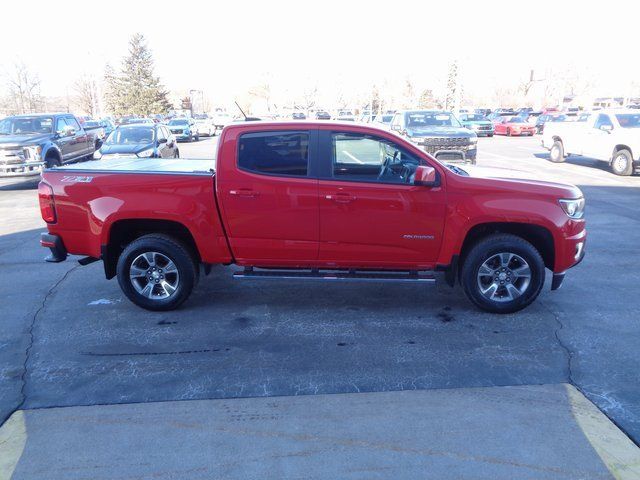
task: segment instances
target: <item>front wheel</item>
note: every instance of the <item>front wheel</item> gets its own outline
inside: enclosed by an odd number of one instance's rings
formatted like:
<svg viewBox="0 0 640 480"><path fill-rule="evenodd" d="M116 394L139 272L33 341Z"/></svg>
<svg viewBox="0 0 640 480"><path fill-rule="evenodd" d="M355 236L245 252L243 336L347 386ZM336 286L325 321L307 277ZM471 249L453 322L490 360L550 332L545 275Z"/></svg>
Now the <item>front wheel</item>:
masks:
<svg viewBox="0 0 640 480"><path fill-rule="evenodd" d="M544 283L545 267L540 253L528 242L520 237L509 234L496 234L485 238L477 243L466 256L461 270L461 282L466 295L472 303L481 309L493 313L512 313L523 309L535 300L539 294Z"/></svg>
<svg viewBox="0 0 640 480"><path fill-rule="evenodd" d="M124 294L135 304L146 309L156 311L163 311L175 309L189 297L197 281L198 269L193 257L183 243L169 236L158 234L151 234L140 237L129 244L118 258L117 269L118 282Z"/></svg>
<svg viewBox="0 0 640 480"><path fill-rule="evenodd" d="M620 176L630 176L633 172L633 161L631 153L627 150L618 150L614 155L611 162L611 168L613 173Z"/></svg>

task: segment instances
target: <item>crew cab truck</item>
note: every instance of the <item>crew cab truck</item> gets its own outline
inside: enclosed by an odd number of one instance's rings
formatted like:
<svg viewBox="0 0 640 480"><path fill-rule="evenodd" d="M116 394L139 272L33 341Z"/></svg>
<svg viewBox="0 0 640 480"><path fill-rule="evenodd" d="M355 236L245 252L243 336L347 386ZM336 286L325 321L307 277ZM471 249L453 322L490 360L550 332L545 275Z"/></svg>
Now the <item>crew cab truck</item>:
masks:
<svg viewBox="0 0 640 480"><path fill-rule="evenodd" d="M566 271L582 259L586 237L583 193L573 186L533 181L473 178L457 167L444 165L416 145L389 131L353 123L291 122L247 122L228 125L221 133L215 173L210 162L178 159L115 159L46 170L39 186L39 201L48 232L42 235L41 244L51 249L50 261L62 261L70 254L86 256L81 263L102 259L107 279L117 276L122 291L134 303L149 310L170 310L184 302L195 286L201 270L206 273L216 264L237 264L236 278L347 281L433 282L439 270L450 285L460 281L468 298L481 309L502 313L520 310L537 298L545 279L545 267L553 271L552 290L560 287Z"/></svg>
<svg viewBox="0 0 640 480"><path fill-rule="evenodd" d="M94 129L82 127L79 121L72 114L32 114L9 116L0 120L0 177L19 177L39 175L45 167L59 166L65 163L91 158L95 150L100 147L101 140L97 136L99 126Z"/></svg>
<svg viewBox="0 0 640 480"><path fill-rule="evenodd" d="M607 162L614 174L624 176L631 175L640 165L640 112L626 109L618 110L603 110L579 115L575 122L555 122L545 124L542 142L543 146L550 150L550 161L557 163L564 162L569 155L581 155Z"/></svg>

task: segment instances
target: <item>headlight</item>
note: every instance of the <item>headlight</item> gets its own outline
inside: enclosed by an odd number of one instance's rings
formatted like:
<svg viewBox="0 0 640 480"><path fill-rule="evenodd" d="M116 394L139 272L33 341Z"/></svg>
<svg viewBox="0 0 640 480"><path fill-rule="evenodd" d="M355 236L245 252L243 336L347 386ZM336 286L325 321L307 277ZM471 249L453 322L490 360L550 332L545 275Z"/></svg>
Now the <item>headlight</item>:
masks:
<svg viewBox="0 0 640 480"><path fill-rule="evenodd" d="M41 157L42 147L40 146L27 146L29 147L25 147L25 150L29 152L27 153L29 154L25 155L29 160L32 160L39 161Z"/></svg>
<svg viewBox="0 0 640 480"><path fill-rule="evenodd" d="M559 202L562 208L569 217L573 219L578 219L582 218L584 214L585 204L585 200L583 197L578 199L560 199Z"/></svg>
<svg viewBox="0 0 640 480"><path fill-rule="evenodd" d="M151 149L144 150L138 153L137 152L137 157L144 158L152 157L154 153L154 149L153 148L149 148Z"/></svg>

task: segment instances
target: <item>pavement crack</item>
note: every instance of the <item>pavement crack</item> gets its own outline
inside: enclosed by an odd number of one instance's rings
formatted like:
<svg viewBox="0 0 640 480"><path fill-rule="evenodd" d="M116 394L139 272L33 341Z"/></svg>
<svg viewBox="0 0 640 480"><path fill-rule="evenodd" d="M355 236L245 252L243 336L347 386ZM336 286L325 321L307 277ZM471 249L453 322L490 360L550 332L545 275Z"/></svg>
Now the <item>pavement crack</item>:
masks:
<svg viewBox="0 0 640 480"><path fill-rule="evenodd" d="M573 374L572 362L574 354L572 350L567 346L561 338L560 333L564 328L564 325L559 315L550 308L545 306L545 307L553 317L558 326L554 331L554 335L560 347L565 353L567 360L567 375L569 383L575 387L582 391L581 389L575 380Z"/></svg>
<svg viewBox="0 0 640 480"><path fill-rule="evenodd" d="M30 359L31 351L34 341L34 329L37 318L44 309L48 300L57 288L71 273L82 265L77 265L66 271L62 277L51 286L43 298L41 304L34 314L32 318L27 332L28 338L28 344L25 353L21 377L20 402L17 406L14 411L22 409L27 399L26 391L27 383L28 364Z"/></svg>

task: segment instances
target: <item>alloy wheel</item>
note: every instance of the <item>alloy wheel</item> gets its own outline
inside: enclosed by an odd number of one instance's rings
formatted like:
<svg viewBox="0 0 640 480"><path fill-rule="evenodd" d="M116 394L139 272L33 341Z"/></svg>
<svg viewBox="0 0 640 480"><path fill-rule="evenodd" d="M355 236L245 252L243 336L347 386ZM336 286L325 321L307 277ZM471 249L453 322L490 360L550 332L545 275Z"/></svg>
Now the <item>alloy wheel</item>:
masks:
<svg viewBox="0 0 640 480"><path fill-rule="evenodd" d="M496 302L507 302L515 300L525 293L531 282L531 269L528 263L519 255L509 252L502 252L493 255L483 262L478 271L477 276L477 281L480 292L486 299Z"/></svg>
<svg viewBox="0 0 640 480"><path fill-rule="evenodd" d="M129 271L129 276L131 283L136 291L141 295L152 300L157 300L169 298L175 293L178 288L180 280L178 270L174 262L164 254L154 251L143 253L137 256L131 263Z"/></svg>

